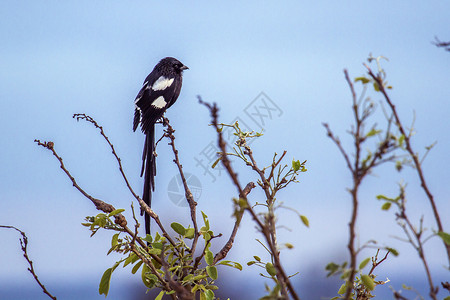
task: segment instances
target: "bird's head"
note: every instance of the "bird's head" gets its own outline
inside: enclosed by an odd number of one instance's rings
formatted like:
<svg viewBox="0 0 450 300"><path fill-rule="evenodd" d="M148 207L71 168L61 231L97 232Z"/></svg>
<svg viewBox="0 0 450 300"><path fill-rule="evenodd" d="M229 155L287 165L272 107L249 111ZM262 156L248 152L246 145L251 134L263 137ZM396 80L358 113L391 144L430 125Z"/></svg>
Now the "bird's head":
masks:
<svg viewBox="0 0 450 300"><path fill-rule="evenodd" d="M171 57L166 57L159 62L157 66L159 69L168 72L174 72L180 74L185 70L189 69L187 66L183 65L180 61L175 58Z"/></svg>

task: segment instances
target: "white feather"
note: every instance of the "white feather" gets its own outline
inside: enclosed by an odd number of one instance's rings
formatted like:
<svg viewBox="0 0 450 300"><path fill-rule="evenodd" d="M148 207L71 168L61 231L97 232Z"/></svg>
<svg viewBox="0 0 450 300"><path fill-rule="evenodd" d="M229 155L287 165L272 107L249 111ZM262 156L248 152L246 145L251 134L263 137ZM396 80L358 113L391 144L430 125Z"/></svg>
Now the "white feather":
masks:
<svg viewBox="0 0 450 300"><path fill-rule="evenodd" d="M152 106L157 108L160 109L165 107L167 103L164 98L163 96L159 96L158 98L153 101Z"/></svg>
<svg viewBox="0 0 450 300"><path fill-rule="evenodd" d="M174 78L169 79L163 76L162 76L160 77L159 77L151 87L153 91L156 91L163 90L171 86L174 80Z"/></svg>

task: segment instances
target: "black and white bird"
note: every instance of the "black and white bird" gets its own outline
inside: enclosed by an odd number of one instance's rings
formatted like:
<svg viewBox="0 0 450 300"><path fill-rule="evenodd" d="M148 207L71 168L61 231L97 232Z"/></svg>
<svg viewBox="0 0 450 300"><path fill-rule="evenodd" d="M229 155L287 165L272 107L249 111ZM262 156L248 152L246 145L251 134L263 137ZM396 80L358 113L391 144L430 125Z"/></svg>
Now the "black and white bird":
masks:
<svg viewBox="0 0 450 300"><path fill-rule="evenodd" d="M165 111L175 103L180 93L182 84L182 72L188 68L175 58L167 57L160 61L146 78L135 100L135 110L133 126L135 132L139 124L146 137L143 151L142 162L141 177L144 173L144 181L143 200L147 205L151 206L151 194L155 187L154 180L156 173L155 138L155 124L163 115ZM145 223L146 233L150 235L150 217L145 213Z"/></svg>

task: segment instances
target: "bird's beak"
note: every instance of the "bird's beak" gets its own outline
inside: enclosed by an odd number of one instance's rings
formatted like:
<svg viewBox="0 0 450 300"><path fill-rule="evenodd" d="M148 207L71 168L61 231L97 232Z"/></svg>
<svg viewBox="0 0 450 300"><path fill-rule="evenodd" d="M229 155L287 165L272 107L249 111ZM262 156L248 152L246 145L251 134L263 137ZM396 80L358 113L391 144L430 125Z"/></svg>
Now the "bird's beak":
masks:
<svg viewBox="0 0 450 300"><path fill-rule="evenodd" d="M181 71L185 70L190 69L186 66L185 65L181 66L180 70L183 70Z"/></svg>

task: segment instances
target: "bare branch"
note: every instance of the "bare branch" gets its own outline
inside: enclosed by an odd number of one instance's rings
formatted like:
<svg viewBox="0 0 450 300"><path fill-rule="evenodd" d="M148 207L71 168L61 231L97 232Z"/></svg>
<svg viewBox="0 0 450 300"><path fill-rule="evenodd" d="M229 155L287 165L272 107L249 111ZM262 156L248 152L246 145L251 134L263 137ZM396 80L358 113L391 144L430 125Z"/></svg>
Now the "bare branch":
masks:
<svg viewBox="0 0 450 300"><path fill-rule="evenodd" d="M165 131L165 136L169 138L170 140L169 144L172 148L174 155L174 163L176 164L180 174L185 192L185 196L187 201L190 208L191 219L193 224L194 230L194 238L192 244L191 251L192 255L195 251L197 243L199 237L197 221L196 214L196 209L197 203L194 199L193 195L189 188L179 159L178 152L175 146L175 137L173 133L176 132L170 124L167 118L163 117L163 123L167 128Z"/></svg>
<svg viewBox="0 0 450 300"><path fill-rule="evenodd" d="M228 241L219 252L215 255L214 260L214 264L215 264L227 256L227 254L231 249L233 245L235 236L236 236L239 226L243 216L245 210L240 210L242 211L237 212L236 219L234 226L234 227ZM253 182L249 182L246 186L243 191L243 194L246 196L250 193L252 189L256 187L256 186Z"/></svg>
<svg viewBox="0 0 450 300"><path fill-rule="evenodd" d="M28 242L28 238L24 232L13 226L0 225L0 229L1 228L13 229L17 231L22 235L22 239L19 239L24 258L25 258L29 265L28 270L31 273L35 280L42 289L44 293L52 299L56 300L57 298L50 293L46 288L43 283L39 280L37 275L34 269L33 263L29 257L27 251Z"/></svg>

